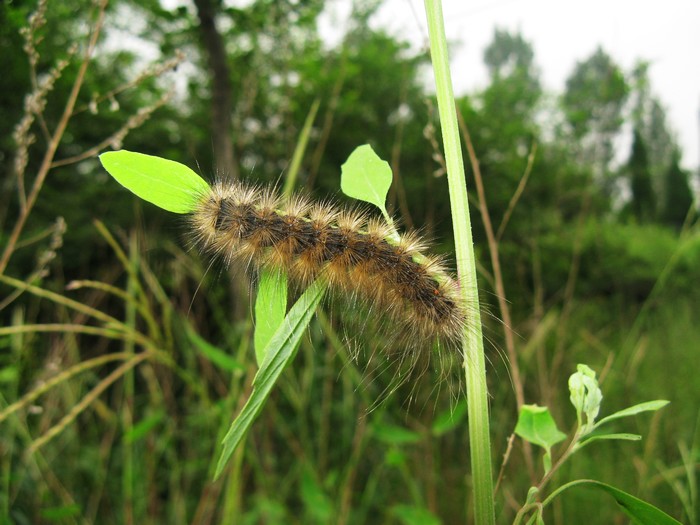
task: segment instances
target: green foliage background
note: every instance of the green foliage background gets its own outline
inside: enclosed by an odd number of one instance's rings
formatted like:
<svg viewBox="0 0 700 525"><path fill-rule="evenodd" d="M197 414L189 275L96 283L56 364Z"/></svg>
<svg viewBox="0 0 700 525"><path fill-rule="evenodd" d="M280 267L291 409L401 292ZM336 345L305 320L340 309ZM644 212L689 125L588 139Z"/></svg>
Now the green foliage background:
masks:
<svg viewBox="0 0 700 525"><path fill-rule="evenodd" d="M45 253L56 255L30 283L106 312L152 339L160 352L110 386L53 439L30 456L25 451L118 366L113 362L72 377L0 423L0 523L464 523L468 514L468 442L457 367L432 367L384 399L398 369L393 357L375 353L381 336L354 332L359 323L344 304L331 301L315 318L295 360L222 479L212 482L219 441L248 394L256 366L252 344L251 304L255 291L243 269L229 271L188 249L182 221L133 197L106 175L95 157L51 170L4 275L27 280ZM602 48L574 65L564 93L546 93L528 36L498 30L483 56L491 81L483 90L461 96L456 104L468 126L481 168L491 219L496 228L510 214L498 243L527 402L549 406L561 429L575 424L565 383L579 361L600 372L604 397L602 415L647 399L668 398L672 405L652 417L640 416L631 430L646 437L641 443L603 443L574 458L554 481L586 477L610 483L649 501L686 523L700 510L692 485L700 459L697 427L700 388L697 376L700 244L689 174L679 166L679 152L641 60L633 71L623 71ZM319 199L339 199L340 166L355 147L368 142L395 172L388 207L406 226L420 228L449 259L452 249L447 185L441 170L434 102L426 86L428 55L414 53L407 43L370 26L376 2L358 2L340 45L329 49L315 26L323 1L256 1L243 9L211 1L225 49L231 97L232 172L222 173L213 142L212 77L198 15L202 2L166 10L157 2L119 1L108 5L106 29L55 159L69 158L98 143L174 86L173 99L125 137L122 147L196 166L206 178L234 176L268 184L282 180L313 100L321 102L297 185ZM134 352L133 345L98 336L16 331L16 327L48 323L99 324L64 304L26 292L7 302L17 288L0 283L0 320L9 331L0 337L0 411L62 370L112 352ZM20 32L35 4L21 1L0 4L0 32L5 68L0 80L0 247L4 247L20 210L12 135L32 86ZM489 343L493 457L500 461L517 417L483 225L474 207L474 234L483 267L481 283ZM75 41L82 46L93 20L83 1L49 2L37 70L45 74ZM614 523L620 513L596 493L580 489L556 501L551 523ZM523 447L516 440L496 499L499 522L509 523L531 484ZM91 108L91 100L136 77L146 64L145 55L169 58L179 48L188 59L173 75L146 79ZM55 126L78 69L72 61L50 94L44 118L49 130ZM28 159L27 183L37 171L47 143L39 130ZM86 285L66 287L75 280L96 280L125 290L131 303L106 290ZM634 130L627 162L616 162L614 143ZM530 175L516 206L510 207L536 143ZM63 216L67 229L55 246L50 246L50 229ZM102 220L114 243L94 225Z"/></svg>

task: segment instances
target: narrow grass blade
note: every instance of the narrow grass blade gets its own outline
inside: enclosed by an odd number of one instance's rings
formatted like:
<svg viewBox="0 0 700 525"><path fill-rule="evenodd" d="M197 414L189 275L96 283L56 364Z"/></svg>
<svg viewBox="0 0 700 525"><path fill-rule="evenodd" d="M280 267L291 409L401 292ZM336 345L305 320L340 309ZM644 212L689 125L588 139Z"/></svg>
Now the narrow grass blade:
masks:
<svg viewBox="0 0 700 525"><path fill-rule="evenodd" d="M200 353L208 360L223 370L230 371L241 371L246 368L233 356L211 344L197 334L188 322L185 324L187 336Z"/></svg>
<svg viewBox="0 0 700 525"><path fill-rule="evenodd" d="M261 410L278 378L293 356L300 340L308 325L325 291L325 283L314 282L304 293L290 310L283 323L276 331L265 350L265 357L253 381L253 390L248 400L240 413L233 422L222 443L223 447L214 477L218 478L235 449Z"/></svg>

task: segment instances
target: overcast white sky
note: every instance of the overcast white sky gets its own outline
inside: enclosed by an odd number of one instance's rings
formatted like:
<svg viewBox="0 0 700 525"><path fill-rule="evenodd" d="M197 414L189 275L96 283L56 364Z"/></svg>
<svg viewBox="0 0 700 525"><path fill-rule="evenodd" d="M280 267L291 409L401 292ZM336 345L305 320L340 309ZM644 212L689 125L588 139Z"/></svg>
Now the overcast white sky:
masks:
<svg viewBox="0 0 700 525"><path fill-rule="evenodd" d="M565 80L577 61L588 58L599 44L627 72L639 58L651 61L650 75L653 89L667 109L670 125L677 135L683 150L683 166L697 169L700 156L699 116L700 104L700 0L666 0L662 2L645 0L589 0L585 1L539 0L442 0L448 39L462 41L451 57L453 80L457 94L469 92L484 86L487 81L486 70L482 63L482 51L492 38L495 27L521 32L534 46L536 60L546 89L557 94L563 90ZM421 46L427 35L423 0L387 0L373 22ZM338 0L332 9L342 12L351 5L350 0Z"/></svg>

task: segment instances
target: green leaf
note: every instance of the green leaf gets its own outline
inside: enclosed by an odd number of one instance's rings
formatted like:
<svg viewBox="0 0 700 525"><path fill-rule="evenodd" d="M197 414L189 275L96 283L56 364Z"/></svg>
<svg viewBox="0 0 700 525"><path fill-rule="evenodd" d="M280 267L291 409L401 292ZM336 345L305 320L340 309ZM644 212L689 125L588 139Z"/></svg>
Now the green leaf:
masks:
<svg viewBox="0 0 700 525"><path fill-rule="evenodd" d="M465 417L467 410L467 406L466 399L461 399L456 405L440 413L435 419L432 426L432 434L435 436L440 436L450 431L459 425Z"/></svg>
<svg viewBox="0 0 700 525"><path fill-rule="evenodd" d="M384 460L387 466L398 468L405 468L407 461L407 457L403 450L396 447L392 445L386 453Z"/></svg>
<svg viewBox="0 0 700 525"><path fill-rule="evenodd" d="M68 518L72 518L81 515L81 507L77 504L70 504L63 506L46 508L41 510L41 517L50 521L64 521Z"/></svg>
<svg viewBox="0 0 700 525"><path fill-rule="evenodd" d="M680 525L680 523L656 507L619 489L601 482L593 480L577 480L561 487L548 498L548 503L556 495L569 488L579 485L583 485L603 491L613 497L622 510L632 521L635 525Z"/></svg>
<svg viewBox="0 0 700 525"><path fill-rule="evenodd" d="M639 441L642 439L642 435L627 433L612 433L610 434L598 434L590 436L586 439L586 442L596 440L620 440Z"/></svg>
<svg viewBox="0 0 700 525"><path fill-rule="evenodd" d="M146 417L133 426L124 436L126 443L133 443L144 437L165 418L165 411L160 410Z"/></svg>
<svg viewBox="0 0 700 525"><path fill-rule="evenodd" d="M433 514L426 508L412 505L399 504L392 507L391 512L399 521L401 523L405 525L439 525L442 523L440 519Z"/></svg>
<svg viewBox="0 0 700 525"><path fill-rule="evenodd" d="M199 199L209 191L209 184L188 167L180 163L162 158L124 150L119 151L103 153L99 158L104 168L122 185L141 198L161 208L171 212L183 214L192 212L195 208Z"/></svg>
<svg viewBox="0 0 700 525"><path fill-rule="evenodd" d="M287 274L278 270L265 270L260 271L260 281L255 306L255 321L254 344L257 363L259 367L265 358L264 351L275 332L283 322L287 306Z"/></svg>
<svg viewBox="0 0 700 525"><path fill-rule="evenodd" d="M610 434L598 434L589 436L584 440L578 443L576 447L577 450L585 446L594 441L601 440L616 440L639 441L643 438L641 435L626 433L612 433Z"/></svg>
<svg viewBox="0 0 700 525"><path fill-rule="evenodd" d="M333 503L317 481L311 469L305 468L301 478L301 497L304 504L305 512L310 516L312 523L332 523L335 509Z"/></svg>
<svg viewBox="0 0 700 525"><path fill-rule="evenodd" d="M385 424L380 423L374 426L373 431L374 436L379 440L385 443L396 445L409 444L415 443L421 440L421 434L397 425Z"/></svg>
<svg viewBox="0 0 700 525"><path fill-rule="evenodd" d="M388 163L380 158L374 151L370 145L364 145L356 148L341 167L341 189L347 195L353 198L376 205L381 210L387 221L391 223L386 207L386 198L393 179L391 168Z"/></svg>
<svg viewBox="0 0 700 525"><path fill-rule="evenodd" d="M16 382L19 376L19 373L17 368L13 366L7 366L3 368L0 368L0 384L11 383Z"/></svg>
<svg viewBox="0 0 700 525"><path fill-rule="evenodd" d="M188 338L193 343L203 356L221 369L229 371L244 370L245 368L239 361L224 351L212 345L198 335L188 322L185 326Z"/></svg>
<svg viewBox="0 0 700 525"><path fill-rule="evenodd" d="M515 433L522 438L534 444L542 447L548 450L555 444L565 439L567 435L559 431L547 407L541 407L537 405L523 405L520 412L518 421L515 429Z"/></svg>
<svg viewBox="0 0 700 525"><path fill-rule="evenodd" d="M232 423L222 443L223 447L215 472L215 478L219 477L233 452L263 407L273 387L283 370L289 363L325 291L325 284L315 281L298 300L290 310L283 323L276 331L265 350L265 357L253 381L253 389L249 398L240 413Z"/></svg>
<svg viewBox="0 0 700 525"><path fill-rule="evenodd" d="M648 411L656 411L664 407L671 402L667 400L655 400L653 401L641 403L614 413L600 420L595 426L596 428L610 421L634 415Z"/></svg>

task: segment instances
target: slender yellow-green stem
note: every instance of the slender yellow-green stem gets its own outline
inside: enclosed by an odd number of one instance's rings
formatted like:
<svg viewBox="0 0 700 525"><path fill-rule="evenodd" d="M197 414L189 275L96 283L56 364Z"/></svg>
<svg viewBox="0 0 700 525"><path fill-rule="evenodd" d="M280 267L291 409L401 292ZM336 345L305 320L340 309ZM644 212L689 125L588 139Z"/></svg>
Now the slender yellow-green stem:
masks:
<svg viewBox="0 0 700 525"><path fill-rule="evenodd" d="M464 168L454 100L441 2L440 0L425 0L432 61L435 78L437 98L444 147L456 249L456 260L460 285L466 304L474 305L474 317L463 337L464 364L466 381L472 474L474 493L474 511L475 523L482 525L495 524L489 429L488 402L484 354L475 263Z"/></svg>
<svg viewBox="0 0 700 525"><path fill-rule="evenodd" d="M282 193L287 198L294 189L297 177L310 135L311 129L320 105L320 99L317 98L313 103L310 109L299 137L293 156Z"/></svg>

